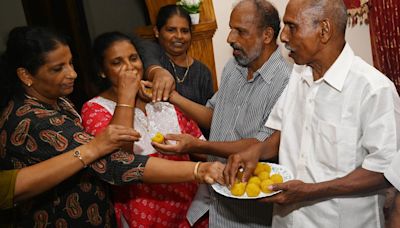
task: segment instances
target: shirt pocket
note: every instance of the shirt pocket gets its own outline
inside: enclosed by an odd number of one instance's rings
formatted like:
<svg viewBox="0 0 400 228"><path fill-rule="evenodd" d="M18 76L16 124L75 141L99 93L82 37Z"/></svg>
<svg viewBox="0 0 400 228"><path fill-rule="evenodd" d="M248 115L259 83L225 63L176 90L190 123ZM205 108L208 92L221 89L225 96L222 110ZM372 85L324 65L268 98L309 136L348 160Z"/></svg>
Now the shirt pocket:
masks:
<svg viewBox="0 0 400 228"><path fill-rule="evenodd" d="M332 177L340 177L345 175L355 169L356 161L357 132L357 128L353 127L337 125L321 120L317 120L316 131L317 131L314 140L315 161L321 169L321 172L327 174Z"/></svg>

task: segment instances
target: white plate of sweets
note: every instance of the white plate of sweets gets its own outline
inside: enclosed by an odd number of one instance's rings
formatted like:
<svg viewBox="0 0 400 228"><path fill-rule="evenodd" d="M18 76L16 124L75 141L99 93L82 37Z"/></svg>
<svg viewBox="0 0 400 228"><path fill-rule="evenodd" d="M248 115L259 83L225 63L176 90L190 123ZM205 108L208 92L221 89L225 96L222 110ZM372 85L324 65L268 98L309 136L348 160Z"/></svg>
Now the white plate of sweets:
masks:
<svg viewBox="0 0 400 228"><path fill-rule="evenodd" d="M251 177L249 179L247 183L240 182L241 174L242 173L238 172L238 176L234 186L230 189L226 186L221 185L217 183L212 185L213 189L220 194L230 198L243 199L256 199L271 196L280 192L281 191L271 191L268 189L269 185L278 183L282 183L293 179L293 175L291 171L284 166L272 163L259 162Z"/></svg>

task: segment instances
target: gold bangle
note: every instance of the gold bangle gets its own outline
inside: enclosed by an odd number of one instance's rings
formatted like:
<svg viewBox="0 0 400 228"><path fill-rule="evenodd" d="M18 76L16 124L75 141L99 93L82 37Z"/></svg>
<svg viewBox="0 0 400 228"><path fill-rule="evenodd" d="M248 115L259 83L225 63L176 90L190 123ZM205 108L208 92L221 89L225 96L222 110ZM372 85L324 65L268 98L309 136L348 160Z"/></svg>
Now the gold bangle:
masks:
<svg viewBox="0 0 400 228"><path fill-rule="evenodd" d="M119 104L119 103L115 106L118 107L123 107L132 108L133 110L134 106L133 105L125 104Z"/></svg>
<svg viewBox="0 0 400 228"><path fill-rule="evenodd" d="M73 156L79 159L82 163L84 168L88 167L87 166L87 165L83 159L79 150L75 150Z"/></svg>
<svg viewBox="0 0 400 228"><path fill-rule="evenodd" d="M199 167L201 163L200 161L198 162L197 162L195 166L193 171L194 177L196 181L199 180L198 171Z"/></svg>
<svg viewBox="0 0 400 228"><path fill-rule="evenodd" d="M163 67L159 66L155 66L153 67L148 71L147 75L150 75L151 72L156 69L163 69Z"/></svg>

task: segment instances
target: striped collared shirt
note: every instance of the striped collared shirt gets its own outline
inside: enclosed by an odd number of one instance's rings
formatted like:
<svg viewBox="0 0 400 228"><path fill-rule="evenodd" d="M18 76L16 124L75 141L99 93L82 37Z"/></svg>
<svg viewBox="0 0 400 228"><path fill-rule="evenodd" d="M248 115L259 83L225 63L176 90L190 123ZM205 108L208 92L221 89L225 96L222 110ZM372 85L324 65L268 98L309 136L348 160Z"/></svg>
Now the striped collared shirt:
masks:
<svg viewBox="0 0 400 228"><path fill-rule="evenodd" d="M216 94L208 101L207 106L214 109L210 135L210 141L232 141L247 138L255 138L260 141L263 141L274 132L264 126L272 108L284 89L288 81L292 67L282 56L278 48L263 65L263 66L254 73L252 79L247 80L248 69L239 65L233 58L227 63L223 70L220 88ZM209 204L195 200L188 214L188 218L202 216L209 208L210 227L264 227L270 224L272 213L272 209L271 205L250 200L238 200L224 197L213 191L210 186L210 198ZM225 163L226 159L213 156L208 156L208 160L214 161L219 160Z"/></svg>

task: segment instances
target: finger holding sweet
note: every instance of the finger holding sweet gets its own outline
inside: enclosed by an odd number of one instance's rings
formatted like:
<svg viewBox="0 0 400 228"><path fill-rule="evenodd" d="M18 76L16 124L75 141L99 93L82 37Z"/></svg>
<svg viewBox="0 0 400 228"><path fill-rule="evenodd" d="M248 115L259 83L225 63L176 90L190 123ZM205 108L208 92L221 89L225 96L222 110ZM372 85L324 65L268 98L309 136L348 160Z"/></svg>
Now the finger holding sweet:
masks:
<svg viewBox="0 0 400 228"><path fill-rule="evenodd" d="M168 134L164 136L164 139L166 143L158 143L153 141L152 144L154 148L158 151L162 153L166 153L171 154L171 153L178 154L183 154L190 153L191 149L195 144L198 139L189 134ZM168 143L172 141L176 143Z"/></svg>
<svg viewBox="0 0 400 228"><path fill-rule="evenodd" d="M138 94L141 99L147 103L153 102L152 101L152 83L150 82L145 81L141 80L140 83L140 87L138 93ZM147 84L150 83L150 86Z"/></svg>
<svg viewBox="0 0 400 228"><path fill-rule="evenodd" d="M151 138L152 142L154 142L160 144L164 144L165 142L165 138L163 134L159 132L158 132Z"/></svg>
<svg viewBox="0 0 400 228"><path fill-rule="evenodd" d="M179 153L190 153L192 148L194 147L196 143L199 139L189 134L166 134L165 137L166 142L176 141L177 149L176 152Z"/></svg>
<svg viewBox="0 0 400 228"><path fill-rule="evenodd" d="M243 165L238 159L240 158L237 156L233 156L233 155L228 157L227 163L223 172L224 180L228 187L231 188L234 184L237 178L236 178Z"/></svg>
<svg viewBox="0 0 400 228"><path fill-rule="evenodd" d="M226 167L224 171L224 177L225 181L228 185L229 186L233 186L235 179L240 168L243 168L242 182L247 182L256 167L260 157L260 152L259 154L258 150L253 150L251 146L249 149L243 151L230 156L229 156Z"/></svg>
<svg viewBox="0 0 400 228"><path fill-rule="evenodd" d="M141 82L144 87L152 89L153 87L153 83L150 81L142 80Z"/></svg>
<svg viewBox="0 0 400 228"><path fill-rule="evenodd" d="M141 80L141 83L140 81L141 88L139 92L146 98L147 98L150 102L152 98L153 88L152 89L153 85L152 82Z"/></svg>
<svg viewBox="0 0 400 228"><path fill-rule="evenodd" d="M179 151L179 146L176 144L167 144L163 142L164 143L160 143L158 142L152 141L152 146L159 152L165 154L181 154L177 151Z"/></svg>

